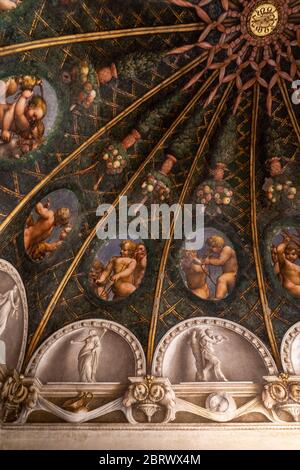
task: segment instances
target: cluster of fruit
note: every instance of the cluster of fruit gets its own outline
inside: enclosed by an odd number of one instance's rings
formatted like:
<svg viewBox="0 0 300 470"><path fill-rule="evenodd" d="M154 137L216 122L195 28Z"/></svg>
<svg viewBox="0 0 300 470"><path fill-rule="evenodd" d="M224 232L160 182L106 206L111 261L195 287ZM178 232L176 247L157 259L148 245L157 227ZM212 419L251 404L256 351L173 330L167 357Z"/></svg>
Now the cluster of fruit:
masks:
<svg viewBox="0 0 300 470"><path fill-rule="evenodd" d="M147 175L147 179L143 182L141 186L143 195L148 197L146 198L149 198L154 199L158 201L164 201L168 199L170 195L170 189L164 181L158 177L155 176L151 174Z"/></svg>
<svg viewBox="0 0 300 470"><path fill-rule="evenodd" d="M120 174L127 165L128 161L128 158L126 154L126 150L122 148L120 144L111 144L102 156L102 160L105 162L106 168L106 173L112 175Z"/></svg>
<svg viewBox="0 0 300 470"><path fill-rule="evenodd" d="M215 182L209 183L210 182L205 182L197 188L197 196L201 204L208 205L212 203L219 205L230 205L233 194L232 189L223 185L215 185Z"/></svg>
<svg viewBox="0 0 300 470"><path fill-rule="evenodd" d="M273 182L268 185L265 189L267 198L273 205L279 202L283 202L285 200L291 201L295 199L297 192L297 190L292 181L288 180L283 182Z"/></svg>
<svg viewBox="0 0 300 470"><path fill-rule="evenodd" d="M72 94L73 95L70 111L72 111L78 107L76 106L81 106L86 109L89 109L92 105L97 95L95 87L96 84L93 85L92 81L93 75L93 71L88 63L85 61L79 64L75 65L69 70L63 70L61 77L63 83L72 87Z"/></svg>
<svg viewBox="0 0 300 470"><path fill-rule="evenodd" d="M89 82L87 82L83 84L83 88L79 92L77 98L77 103L82 106L86 109L89 109L93 103L96 97L96 92L93 88L93 85Z"/></svg>

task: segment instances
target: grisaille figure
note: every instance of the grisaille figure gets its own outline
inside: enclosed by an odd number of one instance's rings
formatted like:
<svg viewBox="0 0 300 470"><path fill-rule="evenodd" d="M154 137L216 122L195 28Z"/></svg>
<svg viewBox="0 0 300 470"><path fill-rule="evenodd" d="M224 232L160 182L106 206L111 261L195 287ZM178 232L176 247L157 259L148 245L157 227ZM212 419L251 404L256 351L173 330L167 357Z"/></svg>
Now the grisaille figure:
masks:
<svg viewBox="0 0 300 470"><path fill-rule="evenodd" d="M4 332L7 324L8 318L15 315L17 320L18 316L18 311L20 300L18 296L17 298L18 290L16 284L14 287L3 294L0 294L0 338ZM0 364L6 364L6 345L4 341L0 339L0 360Z"/></svg>
<svg viewBox="0 0 300 470"><path fill-rule="evenodd" d="M76 341L72 340L70 344L85 344L80 350L78 356L78 369L79 377L81 382L93 383L96 382L96 374L100 356L101 350L101 340L105 334L107 330L104 328L102 333L99 337L96 330L90 329L87 337L80 341Z"/></svg>
<svg viewBox="0 0 300 470"><path fill-rule="evenodd" d="M227 340L227 337L220 335L215 335L211 328L194 330L191 336L190 344L195 360L197 372L195 378L196 382L203 381L228 381L221 369L221 362L214 350L214 346Z"/></svg>
<svg viewBox="0 0 300 470"><path fill-rule="evenodd" d="M3 333L6 327L7 321L10 315L18 315L18 310L20 299L16 298L18 293L18 289L16 285L11 289L4 294L0 294L0 338Z"/></svg>

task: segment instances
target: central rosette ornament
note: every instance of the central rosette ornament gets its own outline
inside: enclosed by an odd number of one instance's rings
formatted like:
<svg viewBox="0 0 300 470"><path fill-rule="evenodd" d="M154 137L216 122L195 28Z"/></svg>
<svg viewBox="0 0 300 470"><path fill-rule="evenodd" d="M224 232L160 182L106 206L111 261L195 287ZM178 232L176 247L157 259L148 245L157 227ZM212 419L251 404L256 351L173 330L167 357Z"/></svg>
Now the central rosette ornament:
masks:
<svg viewBox="0 0 300 470"><path fill-rule="evenodd" d="M297 0L235 0L230 2L226 0L220 0L223 12L218 15L212 4L214 0L200 0L192 3L186 0L166 0L170 3L195 10L203 28L197 42L172 49L168 54L187 54L191 51L198 48L201 59L205 58L206 62L184 87L186 89L192 86L207 73L218 73L218 80L213 86L204 105L210 105L223 85L234 82L237 94L233 110L235 114L246 92L257 85L266 92L266 104L268 115L272 115L273 89L282 80L291 82L300 76L297 54L297 49L300 45L300 26L299 22L300 4Z"/></svg>
<svg viewBox="0 0 300 470"><path fill-rule="evenodd" d="M241 31L252 46L263 47L276 42L280 37L283 30L287 26L288 12L288 6L285 0L259 1L253 0L247 3L241 15Z"/></svg>

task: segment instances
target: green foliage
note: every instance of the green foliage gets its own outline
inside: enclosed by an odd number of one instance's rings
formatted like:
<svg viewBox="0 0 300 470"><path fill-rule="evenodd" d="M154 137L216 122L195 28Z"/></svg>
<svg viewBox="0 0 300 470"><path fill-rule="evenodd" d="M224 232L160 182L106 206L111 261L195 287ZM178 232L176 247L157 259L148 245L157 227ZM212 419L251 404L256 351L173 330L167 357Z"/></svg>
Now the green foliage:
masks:
<svg viewBox="0 0 300 470"><path fill-rule="evenodd" d="M190 154L194 152L195 141L197 143L197 135L198 129L202 122L204 114L204 110L205 109L201 108L190 117L185 125L181 131L176 134L174 139L169 148L169 152L173 155L178 159L182 159L187 158Z"/></svg>
<svg viewBox="0 0 300 470"><path fill-rule="evenodd" d="M38 6L38 0L22 0L24 1L15 8L16 9L5 11L0 11L0 31L5 29L13 24L17 24L17 23L21 24L26 22L27 18L32 18L32 12L34 8Z"/></svg>
<svg viewBox="0 0 300 470"><path fill-rule="evenodd" d="M159 181L160 181L166 185L167 187L171 187L171 182L169 177L165 175L158 171L153 171L152 173L155 178Z"/></svg>
<svg viewBox="0 0 300 470"><path fill-rule="evenodd" d="M264 117L258 129L259 133L260 143L259 147L263 150L260 153L263 161L266 161L274 157L278 157L289 160L293 151L288 138L289 133L288 126L284 125L284 121L280 124L279 120L272 117L266 118Z"/></svg>
<svg viewBox="0 0 300 470"><path fill-rule="evenodd" d="M226 121L217 134L213 141L211 152L213 156L212 166L217 162L221 162L227 164L234 160L236 156L238 151L237 130L237 124L235 116L231 115Z"/></svg>
<svg viewBox="0 0 300 470"><path fill-rule="evenodd" d="M146 73L150 73L153 69L157 68L159 61L163 59L164 53L152 52L143 52L138 51L126 55L121 59L116 62L118 74L122 79L131 79L135 77L140 76Z"/></svg>
<svg viewBox="0 0 300 470"><path fill-rule="evenodd" d="M145 117L141 118L137 126L137 130L140 132L143 137L145 136L149 137L151 134L151 129L156 128L163 126L164 120L180 102L184 92L180 91L161 101L159 105L153 109L147 110Z"/></svg>
<svg viewBox="0 0 300 470"><path fill-rule="evenodd" d="M53 31L60 31L66 27L65 12L73 12L79 8L81 2L77 0L69 0L69 4L63 5L60 0L23 0L15 9L7 11L0 11L0 33L4 32L4 38L5 42L12 44L24 41L24 33L21 31L30 31L32 22L35 17L35 12L42 12L32 32L31 39L40 39L53 36ZM69 34L76 31L75 28L71 31L69 25L68 30ZM46 27L44 22L40 21L40 17L44 19L48 27ZM22 30L16 27L17 24L22 26Z"/></svg>
<svg viewBox="0 0 300 470"><path fill-rule="evenodd" d="M267 128L267 130L265 138L265 145L267 153L267 158L270 158L276 156L281 156L282 152L281 150L280 137L278 134L278 127L276 130L271 124L271 126Z"/></svg>

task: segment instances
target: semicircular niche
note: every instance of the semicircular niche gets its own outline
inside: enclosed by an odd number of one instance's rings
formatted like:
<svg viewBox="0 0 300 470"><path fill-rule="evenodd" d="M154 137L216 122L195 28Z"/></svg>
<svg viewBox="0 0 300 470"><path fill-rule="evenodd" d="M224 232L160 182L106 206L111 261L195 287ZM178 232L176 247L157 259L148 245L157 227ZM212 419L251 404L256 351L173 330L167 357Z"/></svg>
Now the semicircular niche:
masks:
<svg viewBox="0 0 300 470"><path fill-rule="evenodd" d="M1 74L0 81L0 166L5 167L16 164L17 165L21 163L47 141L54 127L58 112L58 100L56 92L50 83L42 76L17 73L16 75L6 75Z"/></svg>
<svg viewBox="0 0 300 470"><path fill-rule="evenodd" d="M282 341L281 346L281 358L284 372L286 372L291 375L295 375L300 376L300 321L291 327L286 333Z"/></svg>
<svg viewBox="0 0 300 470"><path fill-rule="evenodd" d="M77 223L79 212L79 204L76 196L70 189L59 189L52 192L36 204L27 219L24 229L24 247L26 252L30 259L37 262L48 259L61 249L67 243L71 233Z"/></svg>
<svg viewBox="0 0 300 470"><path fill-rule="evenodd" d="M21 277L13 266L5 260L0 259L0 366L5 366L11 370L13 369L20 370L24 357L27 338L28 324L28 309L25 289Z"/></svg>
<svg viewBox="0 0 300 470"><path fill-rule="evenodd" d="M71 324L58 331L46 340L35 353L27 367L26 374L39 378L43 384L50 383L97 383L101 382L120 383L126 383L129 376L142 376L146 373L145 357L142 347L136 337L126 328L114 322L98 320L87 320Z"/></svg>
<svg viewBox="0 0 300 470"><path fill-rule="evenodd" d="M249 381L257 383L263 382L263 377L267 375L273 375L277 373L277 369L273 359L267 348L255 335L245 328L231 321L215 318L204 317L186 320L180 323L169 331L162 339L156 349L154 356L152 370L153 375L168 377L171 383L194 382L222 382L227 381L236 382Z"/></svg>
<svg viewBox="0 0 300 470"><path fill-rule="evenodd" d="M199 298L206 300L220 301L226 298L233 290L236 284L238 269L238 262L235 248L228 236L219 230L212 227L205 227L202 247L198 249L190 249L190 245L185 241L179 253L179 268L184 284L191 293Z"/></svg>
<svg viewBox="0 0 300 470"><path fill-rule="evenodd" d="M300 222L289 220L275 224L272 228L267 230L265 241L265 255L266 267L270 277L275 287L280 290L282 294L294 300L300 299Z"/></svg>
<svg viewBox="0 0 300 470"><path fill-rule="evenodd" d="M135 292L141 285L144 278L147 265L147 250L143 241L139 239L134 241L129 239L125 240L113 239L104 242L98 249L89 267L88 279L90 288L99 299L106 301L120 301L125 299Z"/></svg>

